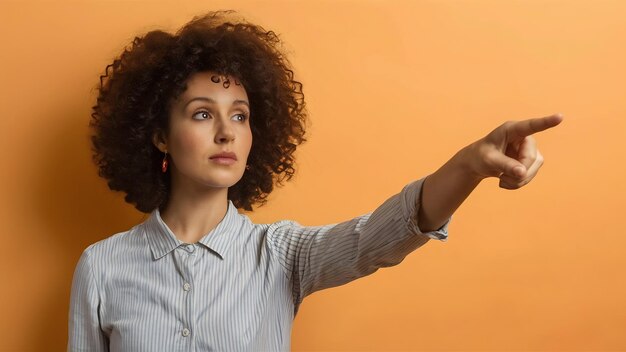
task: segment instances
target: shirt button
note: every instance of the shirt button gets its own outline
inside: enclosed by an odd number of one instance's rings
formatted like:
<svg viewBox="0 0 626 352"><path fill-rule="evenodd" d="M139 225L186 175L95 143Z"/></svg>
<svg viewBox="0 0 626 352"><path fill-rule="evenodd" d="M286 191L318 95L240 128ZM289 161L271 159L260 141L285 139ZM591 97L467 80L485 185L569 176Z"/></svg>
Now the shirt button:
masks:
<svg viewBox="0 0 626 352"><path fill-rule="evenodd" d="M190 244L186 246L187 251L191 253L191 252L195 251L193 250L195 249L193 244Z"/></svg>
<svg viewBox="0 0 626 352"><path fill-rule="evenodd" d="M190 330L186 328L185 327L182 331L182 335L185 337L189 336L190 334Z"/></svg>
<svg viewBox="0 0 626 352"><path fill-rule="evenodd" d="M184 283L183 288L185 291L189 291L191 287L192 286L188 283Z"/></svg>

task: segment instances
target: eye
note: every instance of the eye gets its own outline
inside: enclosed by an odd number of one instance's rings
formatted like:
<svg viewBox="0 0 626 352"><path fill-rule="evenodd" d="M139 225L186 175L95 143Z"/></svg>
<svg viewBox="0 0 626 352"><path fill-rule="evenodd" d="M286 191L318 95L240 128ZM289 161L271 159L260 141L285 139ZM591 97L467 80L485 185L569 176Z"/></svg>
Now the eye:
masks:
<svg viewBox="0 0 626 352"><path fill-rule="evenodd" d="M207 118L209 114L210 113L204 110L202 110L193 114L192 117L193 118L197 120L202 120ZM233 116L240 116L239 122L245 122L248 118L248 117L247 113L240 113L242 114L237 114ZM204 114L202 115L203 117L201 118L194 117L200 114Z"/></svg>
<svg viewBox="0 0 626 352"><path fill-rule="evenodd" d="M242 122L244 122L248 119L248 115L245 113L240 113L242 114L237 114L234 116L239 116L242 118L238 121Z"/></svg>
<svg viewBox="0 0 626 352"><path fill-rule="evenodd" d="M202 113L203 114L209 115L207 114L210 114L206 111L202 110L200 111L199 111L193 114L192 117L192 118L196 119L195 116ZM202 118L198 120L204 119Z"/></svg>

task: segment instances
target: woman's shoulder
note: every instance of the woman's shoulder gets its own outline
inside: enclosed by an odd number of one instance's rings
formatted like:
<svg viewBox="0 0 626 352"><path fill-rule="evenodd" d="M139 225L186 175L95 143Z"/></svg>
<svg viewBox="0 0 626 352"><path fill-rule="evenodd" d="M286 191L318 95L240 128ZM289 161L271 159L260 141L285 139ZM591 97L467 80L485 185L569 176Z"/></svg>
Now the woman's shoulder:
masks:
<svg viewBox="0 0 626 352"><path fill-rule="evenodd" d="M135 246L142 241L143 233L141 224L137 224L129 229L111 234L107 237L90 244L84 250L85 253L89 255L100 255L114 251L126 250Z"/></svg>
<svg viewBox="0 0 626 352"><path fill-rule="evenodd" d="M279 228L294 226L302 226L297 220L283 218L276 220L268 222L255 222L250 219L248 215L240 213L239 215L241 216L243 220L242 222L250 229L262 232L274 231Z"/></svg>

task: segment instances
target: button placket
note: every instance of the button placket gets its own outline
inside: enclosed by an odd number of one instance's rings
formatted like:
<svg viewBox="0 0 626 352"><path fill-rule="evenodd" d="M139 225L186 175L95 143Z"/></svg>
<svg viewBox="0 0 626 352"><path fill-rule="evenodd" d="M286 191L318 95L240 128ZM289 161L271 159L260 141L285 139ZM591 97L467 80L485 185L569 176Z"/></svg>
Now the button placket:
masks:
<svg viewBox="0 0 626 352"><path fill-rule="evenodd" d="M193 271L194 263L197 259L195 247L193 244L181 244L177 251L178 255L175 256L177 260L183 284L182 286L183 292L183 314L181 323L183 328L179 333L184 337L189 337L191 334L192 325L194 321L194 313L193 308L194 302L192 292L190 292L191 288L191 284L193 281Z"/></svg>

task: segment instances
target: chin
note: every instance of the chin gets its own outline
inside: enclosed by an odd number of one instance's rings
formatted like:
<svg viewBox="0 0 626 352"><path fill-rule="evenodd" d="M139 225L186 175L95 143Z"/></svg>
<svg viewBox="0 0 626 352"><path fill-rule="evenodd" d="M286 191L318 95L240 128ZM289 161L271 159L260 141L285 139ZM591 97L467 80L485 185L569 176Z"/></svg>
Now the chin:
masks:
<svg viewBox="0 0 626 352"><path fill-rule="evenodd" d="M204 184L211 187L222 188L227 188L232 186L239 182L241 180L241 176L237 177L217 177L209 179L205 179L201 181Z"/></svg>

